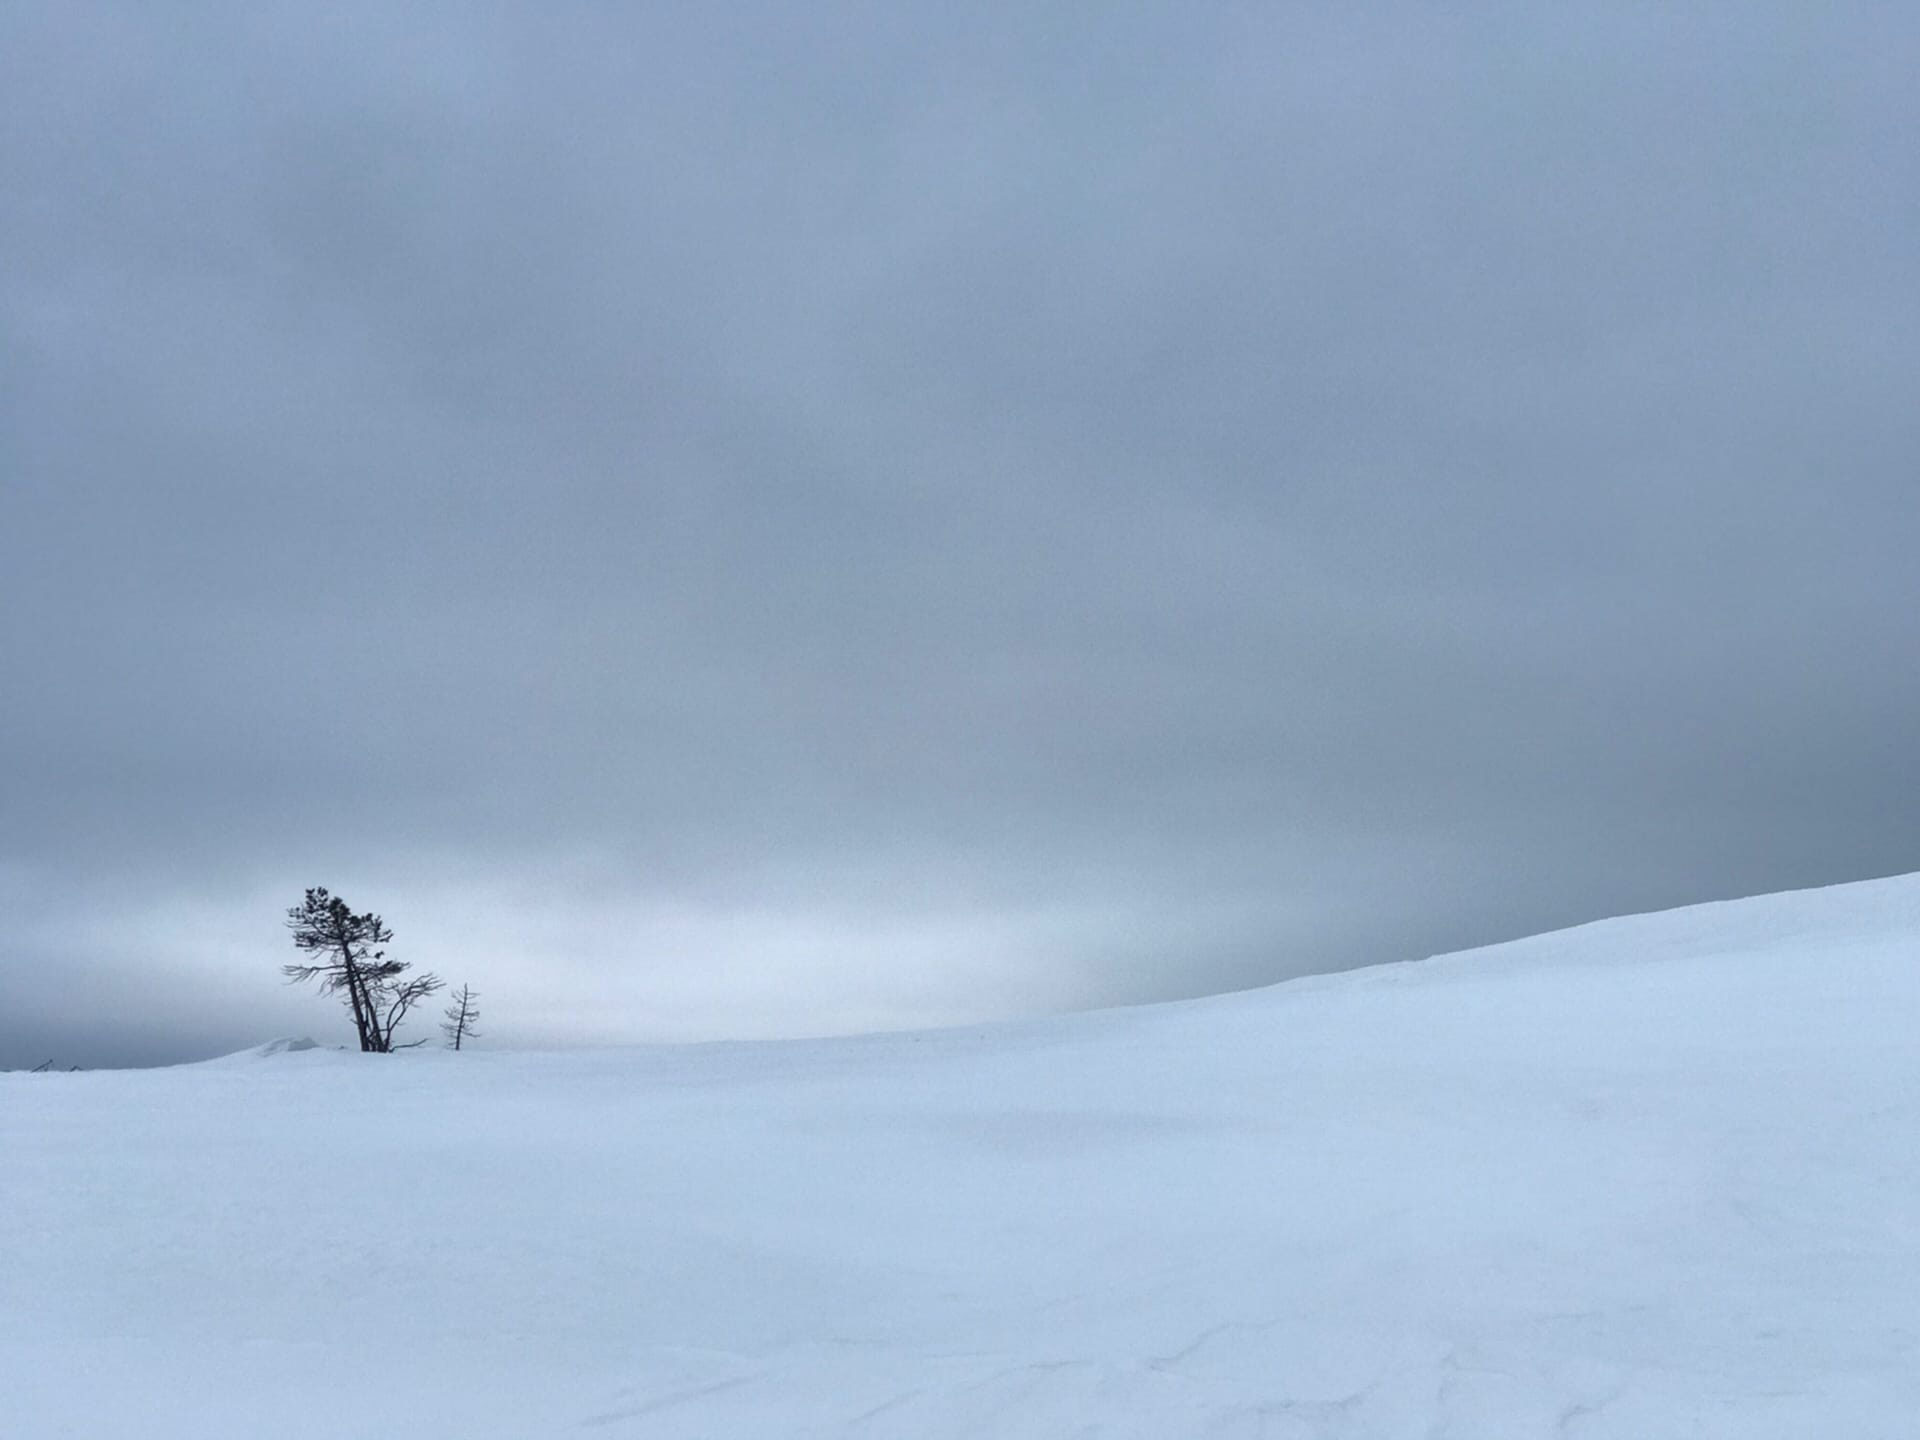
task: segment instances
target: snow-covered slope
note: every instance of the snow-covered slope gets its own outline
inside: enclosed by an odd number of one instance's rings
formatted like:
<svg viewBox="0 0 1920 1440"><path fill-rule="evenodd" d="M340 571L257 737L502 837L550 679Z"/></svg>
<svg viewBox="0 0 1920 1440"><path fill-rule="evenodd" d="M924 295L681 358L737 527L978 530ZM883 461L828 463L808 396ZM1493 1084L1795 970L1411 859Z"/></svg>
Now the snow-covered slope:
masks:
<svg viewBox="0 0 1920 1440"><path fill-rule="evenodd" d="M16 1437L785 1437L1717 1437L1914 1437L1920 1415L1920 877L1619 920L1487 950L1206 1001L979 1030L834 1041L561 1054L359 1055L300 1049L172 1071L0 1077L0 1431Z"/></svg>

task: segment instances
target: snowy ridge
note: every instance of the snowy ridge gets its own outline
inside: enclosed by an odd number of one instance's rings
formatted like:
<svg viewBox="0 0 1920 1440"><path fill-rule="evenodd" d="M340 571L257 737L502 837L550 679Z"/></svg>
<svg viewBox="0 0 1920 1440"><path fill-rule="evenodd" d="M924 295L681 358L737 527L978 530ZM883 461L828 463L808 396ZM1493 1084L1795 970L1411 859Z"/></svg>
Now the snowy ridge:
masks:
<svg viewBox="0 0 1920 1440"><path fill-rule="evenodd" d="M220 1064L239 1062L254 1059L266 1059L284 1055L302 1053L326 1048L337 1049L342 1047L323 1047L311 1037L282 1037L215 1060L201 1063Z"/></svg>
<svg viewBox="0 0 1920 1440"><path fill-rule="evenodd" d="M1454 978L1536 970L1551 966L1613 966L1646 963L1666 964L1716 955L1753 954L1785 949L1806 953L1830 943L1851 949L1875 940L1899 943L1920 940L1920 873L1687 906L1669 910L1614 917L1478 948L1336 974L1305 977L1267 989L1274 992L1405 983L1438 983Z"/></svg>
<svg viewBox="0 0 1920 1440"><path fill-rule="evenodd" d="M274 1436L1019 1437L1912 1437L1920 1397L1920 876L1607 921L1507 945L1203 1001L971 1030L819 1041L543 1054L292 1055L293 1064L222 1063L152 1072L0 1077L0 1391L22 1436Z"/></svg>

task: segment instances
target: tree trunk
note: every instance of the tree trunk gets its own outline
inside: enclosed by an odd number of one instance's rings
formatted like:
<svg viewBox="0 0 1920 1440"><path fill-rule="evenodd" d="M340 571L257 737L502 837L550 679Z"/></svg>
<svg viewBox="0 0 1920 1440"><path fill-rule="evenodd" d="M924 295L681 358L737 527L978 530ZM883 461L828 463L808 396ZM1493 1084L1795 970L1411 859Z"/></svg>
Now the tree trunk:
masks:
<svg viewBox="0 0 1920 1440"><path fill-rule="evenodd" d="M379 1048L370 1032L371 999L363 993L363 982L348 937L342 932L337 934L336 941L342 957L354 1018L362 1052L374 1051Z"/></svg>

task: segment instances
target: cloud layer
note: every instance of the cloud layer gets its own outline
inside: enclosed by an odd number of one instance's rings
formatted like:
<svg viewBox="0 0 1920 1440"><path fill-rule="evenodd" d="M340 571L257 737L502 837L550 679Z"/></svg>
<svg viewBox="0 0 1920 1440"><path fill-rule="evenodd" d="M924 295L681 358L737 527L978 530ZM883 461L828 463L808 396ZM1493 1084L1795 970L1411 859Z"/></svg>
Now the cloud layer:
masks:
<svg viewBox="0 0 1920 1440"><path fill-rule="evenodd" d="M1280 7L982 14L937 5L649 10L16 6L0 20L0 888L19 921L0 945L0 1064L174 1059L333 1023L322 1002L278 989L279 911L315 882L385 911L407 953L488 990L500 1043L827 1031L1193 994L1500 937L1622 910L1918 867L1920 292L1914 17L1780 5L1718 18L1594 7L1291 13Z"/></svg>

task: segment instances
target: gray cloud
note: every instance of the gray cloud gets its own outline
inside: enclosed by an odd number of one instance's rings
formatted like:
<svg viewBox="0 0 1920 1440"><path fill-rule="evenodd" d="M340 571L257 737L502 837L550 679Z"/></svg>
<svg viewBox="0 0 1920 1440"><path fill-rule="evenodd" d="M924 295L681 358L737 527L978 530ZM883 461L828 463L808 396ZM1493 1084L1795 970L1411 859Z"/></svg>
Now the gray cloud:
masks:
<svg viewBox="0 0 1920 1440"><path fill-rule="evenodd" d="M966 12L931 5L714 11L57 5L0 17L0 709L0 886L22 921L0 945L0 1064L178 1058L333 1022L321 1003L277 988L278 910L317 880L387 912L409 953L489 989L502 1043L905 1025L1193 993L1471 943L1624 910L1920 865L1914 375L1920 372L1920 181L1911 165L1913 17L1777 5L1720 19L1608 7L1475 11Z"/></svg>

